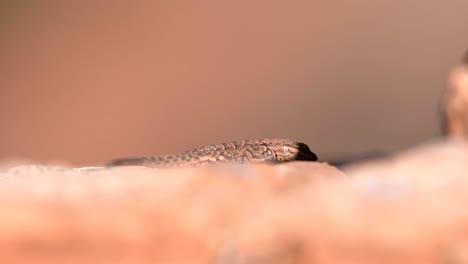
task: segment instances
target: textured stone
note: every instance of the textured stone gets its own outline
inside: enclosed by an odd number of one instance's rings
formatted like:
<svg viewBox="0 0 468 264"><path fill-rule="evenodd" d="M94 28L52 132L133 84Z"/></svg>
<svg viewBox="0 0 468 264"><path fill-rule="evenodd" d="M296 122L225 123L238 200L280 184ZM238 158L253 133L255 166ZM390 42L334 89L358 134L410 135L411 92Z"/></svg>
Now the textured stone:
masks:
<svg viewBox="0 0 468 264"><path fill-rule="evenodd" d="M47 166L19 166L1 171L0 177L0 254L4 263L267 263L465 263L468 259L468 213L466 209L468 180L468 149L464 141L438 141L396 154L388 158L352 165L344 168L344 173L324 163L306 162L294 162L270 166L219 166L195 169L151 169L140 167L126 167L107 169L75 169Z"/></svg>

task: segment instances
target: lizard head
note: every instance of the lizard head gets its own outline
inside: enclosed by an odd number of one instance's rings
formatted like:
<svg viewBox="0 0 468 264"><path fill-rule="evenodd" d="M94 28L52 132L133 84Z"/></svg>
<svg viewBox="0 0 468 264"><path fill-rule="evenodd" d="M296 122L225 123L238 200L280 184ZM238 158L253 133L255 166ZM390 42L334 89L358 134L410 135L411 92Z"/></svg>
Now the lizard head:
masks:
<svg viewBox="0 0 468 264"><path fill-rule="evenodd" d="M268 140L265 142L268 148L275 153L277 161L283 162L288 161L302 160L305 161L317 161L317 156L310 149L305 143L282 139L275 139L273 140Z"/></svg>

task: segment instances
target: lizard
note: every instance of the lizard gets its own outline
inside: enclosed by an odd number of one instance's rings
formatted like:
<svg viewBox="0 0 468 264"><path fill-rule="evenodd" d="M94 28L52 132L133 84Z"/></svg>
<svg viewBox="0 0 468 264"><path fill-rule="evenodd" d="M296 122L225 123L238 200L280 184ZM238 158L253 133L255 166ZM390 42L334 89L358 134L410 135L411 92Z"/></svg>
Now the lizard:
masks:
<svg viewBox="0 0 468 264"><path fill-rule="evenodd" d="M256 140L246 140L227 143L215 144L197 148L177 154L171 155L134 157L115 159L106 163L105 167L124 166L141 166L161 168L198 167L210 164L225 163L232 163L236 164L247 163L268 162L273 163L293 161L316 161L318 158L305 143L284 139L258 139Z"/></svg>

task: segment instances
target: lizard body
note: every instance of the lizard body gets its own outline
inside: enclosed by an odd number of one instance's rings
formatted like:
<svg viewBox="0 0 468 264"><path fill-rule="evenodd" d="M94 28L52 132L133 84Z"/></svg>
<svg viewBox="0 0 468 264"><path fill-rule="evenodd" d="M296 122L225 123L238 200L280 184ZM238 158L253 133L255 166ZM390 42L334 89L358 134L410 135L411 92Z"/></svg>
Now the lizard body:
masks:
<svg viewBox="0 0 468 264"><path fill-rule="evenodd" d="M257 140L248 140L217 144L201 147L178 154L172 155L141 157L124 158L112 160L105 165L109 167L118 166L129 166L166 167L196 167L210 164L227 162L228 163L265 162L282 162L298 160L312 161L316 161L317 157L309 148L306 144L285 139L259 139Z"/></svg>

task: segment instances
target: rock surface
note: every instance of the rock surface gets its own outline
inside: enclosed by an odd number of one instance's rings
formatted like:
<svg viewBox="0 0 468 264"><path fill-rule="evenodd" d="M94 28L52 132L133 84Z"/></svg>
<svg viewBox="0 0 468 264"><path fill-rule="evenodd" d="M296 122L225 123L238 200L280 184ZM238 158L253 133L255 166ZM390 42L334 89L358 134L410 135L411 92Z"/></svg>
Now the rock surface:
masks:
<svg viewBox="0 0 468 264"><path fill-rule="evenodd" d="M3 263L468 263L468 191L468 147L461 141L438 141L397 154L389 158L355 164L344 168L344 172L324 163L295 162L277 165L237 166L166 170L129 167L106 169L75 169L60 167L29 165L2 169L0 174L0 255Z"/></svg>

